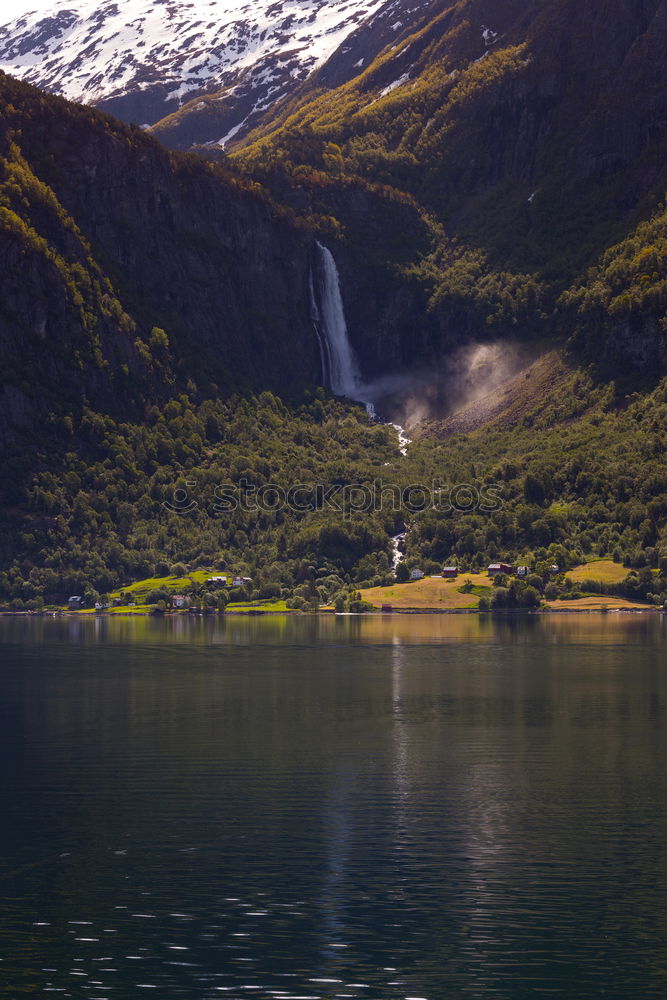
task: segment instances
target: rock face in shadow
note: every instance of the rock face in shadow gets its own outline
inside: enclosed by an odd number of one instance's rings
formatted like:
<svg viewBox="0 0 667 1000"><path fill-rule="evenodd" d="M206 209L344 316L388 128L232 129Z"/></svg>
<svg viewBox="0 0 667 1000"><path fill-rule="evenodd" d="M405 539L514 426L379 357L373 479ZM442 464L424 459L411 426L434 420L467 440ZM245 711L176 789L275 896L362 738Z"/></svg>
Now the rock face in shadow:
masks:
<svg viewBox="0 0 667 1000"><path fill-rule="evenodd" d="M310 315L309 278L315 237L326 243L336 258L349 333L366 379L428 364L470 340L576 336L588 354L611 369L665 370L664 234L653 226L656 264L645 277L651 288L619 311L624 292L615 262L599 280L588 271L611 246L639 233L619 267L643 245L638 226L656 210L665 189L667 0L612 0L602 9L591 0L508 0L502 6L490 0L437 0L418 9L416 28L401 22L402 0L359 28L301 92L287 128L280 115L267 124L265 138L238 154L243 168L168 151L143 132L0 75L0 222L0 336L5 386L0 404L0 435L34 429L60 406L93 399L114 414L184 390L190 380L201 395L267 387L285 394L320 381L322 364ZM566 302L563 297L574 286L585 291ZM644 288L640 272L627 279Z"/></svg>
<svg viewBox="0 0 667 1000"><path fill-rule="evenodd" d="M229 391L267 386L286 392L317 381L320 357L309 316L308 273L312 236L276 207L259 186L196 158L172 155L141 132L2 76L0 80L0 101L7 110L0 133L2 186L0 347L10 394L5 397L5 418L25 424L29 410L43 411L57 396L93 396L118 410L145 397L173 392L192 378L201 391ZM168 346L153 332L156 327L167 334Z"/></svg>
<svg viewBox="0 0 667 1000"><path fill-rule="evenodd" d="M344 238L333 251L339 264L350 333L366 373L419 359L426 361L468 339L569 336L582 318L561 299L570 288L581 286L609 248L633 237L640 223L656 213L667 186L667 62L667 3L663 0L613 0L602 6L592 0L506 0L501 5L491 0L433 0L388 40L386 19L378 17L360 27L284 108L268 116L251 143L233 154L275 189L279 198L340 220ZM646 295L630 324L603 317L585 343L596 360L604 355L638 370L662 358L664 298L658 289L651 303ZM662 264L645 277L658 283L664 278ZM290 192L283 176L290 171L297 190Z"/></svg>

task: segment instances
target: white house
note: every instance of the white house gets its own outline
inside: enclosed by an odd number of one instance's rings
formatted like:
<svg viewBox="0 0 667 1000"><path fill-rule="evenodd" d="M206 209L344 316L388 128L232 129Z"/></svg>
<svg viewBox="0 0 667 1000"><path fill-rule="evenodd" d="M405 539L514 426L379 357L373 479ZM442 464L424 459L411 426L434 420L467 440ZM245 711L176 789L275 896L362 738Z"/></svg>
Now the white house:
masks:
<svg viewBox="0 0 667 1000"><path fill-rule="evenodd" d="M424 578L424 572L420 569L416 568L411 571L411 580L419 580Z"/></svg>

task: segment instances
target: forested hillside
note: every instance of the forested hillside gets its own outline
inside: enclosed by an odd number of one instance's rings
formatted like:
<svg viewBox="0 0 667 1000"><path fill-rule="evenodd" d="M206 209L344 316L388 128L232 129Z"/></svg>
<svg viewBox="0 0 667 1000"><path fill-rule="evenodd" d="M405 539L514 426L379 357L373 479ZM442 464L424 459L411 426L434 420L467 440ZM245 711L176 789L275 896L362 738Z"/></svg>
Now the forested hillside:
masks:
<svg viewBox="0 0 667 1000"><path fill-rule="evenodd" d="M293 213L280 209L257 183L195 157L169 153L146 134L0 74L0 210L3 224L0 236L3 261L0 336L5 382L0 434L11 440L15 429L28 429L65 404L80 406L85 395L121 412L129 405L141 405L147 396L161 398L190 381L206 393L269 385L287 391L316 381L319 363L309 318L308 279L311 239L304 224L296 225ZM288 352L276 329L290 332L292 351Z"/></svg>
<svg viewBox="0 0 667 1000"><path fill-rule="evenodd" d="M560 575L593 554L615 560L633 574L615 593L662 603L667 599L667 379L651 393L617 401L612 386L596 387L589 377L551 354L520 375L505 396L493 397L495 409L464 426L461 418L427 424L402 456L393 427L371 423L361 407L330 400L322 389L289 407L268 391L254 397L195 403L185 395L148 408L141 423L114 419L90 405L76 421L64 418L60 444L54 435L48 441L60 454L37 448L30 456L30 478L3 512L0 599L19 609L64 602L70 593L88 594L90 601L137 580L203 571L249 575L253 582L232 595L235 599L283 598L303 608L338 600L348 605L359 589L394 581L392 537L407 532L402 544L406 567L436 573L449 564L474 574L498 558L532 568L526 585L541 594L570 593L566 579L548 569L557 563Z"/></svg>
<svg viewBox="0 0 667 1000"><path fill-rule="evenodd" d="M394 363L404 357L395 345L412 336L411 322L421 330L421 342L445 348L474 336L570 336L574 327L589 352L637 368L666 364L663 330L665 245L662 204L667 186L665 169L667 101L663 53L667 38L667 8L662 1L605 4L548 0L535 3L442 0L429 5L417 30L406 29L351 79L336 79L337 54L236 153L235 160L272 187L282 199L315 206L339 219L344 237L341 247L353 336L362 346L375 336L381 314L379 338L389 343ZM614 255L613 292L606 306L592 308L602 272L610 280L609 252ZM358 270L357 250L363 244L368 252L363 273ZM401 275L400 291L386 293L396 273ZM381 187L382 208L370 198Z"/></svg>
<svg viewBox="0 0 667 1000"><path fill-rule="evenodd" d="M253 578L253 591L316 603L393 579L394 536L405 531L405 564L432 571L448 559L475 570L494 557L570 566L596 553L648 574L632 593L658 600L665 589L667 486L664 473L667 294L665 4L656 0L605 5L548 0L533 3L436 0L391 32L386 19L368 23L231 157L168 152L149 134L0 75L0 352L3 373L0 418L3 459L0 599L20 608L82 589L98 593L178 567L243 570ZM422 419L404 456L391 425L371 421L362 407L327 394L312 291L318 240L331 250L361 380L401 387L403 411ZM353 513L347 508L232 510L216 508L215 488L288 486L296 481L328 491L379 481L400 487L469 484L479 493L491 487L503 498L498 509L442 509L433 503ZM487 388L469 370L480 346L489 353ZM168 509L177 493L197 501L191 514Z"/></svg>

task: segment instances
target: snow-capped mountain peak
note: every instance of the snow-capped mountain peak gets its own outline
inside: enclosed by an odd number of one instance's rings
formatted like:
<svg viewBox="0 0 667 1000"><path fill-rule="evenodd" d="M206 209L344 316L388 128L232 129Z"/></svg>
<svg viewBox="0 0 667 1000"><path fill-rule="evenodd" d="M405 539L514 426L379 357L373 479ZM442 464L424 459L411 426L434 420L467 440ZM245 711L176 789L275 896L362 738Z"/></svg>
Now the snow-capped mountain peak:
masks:
<svg viewBox="0 0 667 1000"><path fill-rule="evenodd" d="M195 96L234 87L239 80L259 75L264 100L274 101L326 59L360 23L380 8L385 0L171 0L58 0L47 9L28 9L45 0L14 0L14 9L23 2L26 8L0 29L0 69L73 100L102 107L127 120L151 125Z"/></svg>

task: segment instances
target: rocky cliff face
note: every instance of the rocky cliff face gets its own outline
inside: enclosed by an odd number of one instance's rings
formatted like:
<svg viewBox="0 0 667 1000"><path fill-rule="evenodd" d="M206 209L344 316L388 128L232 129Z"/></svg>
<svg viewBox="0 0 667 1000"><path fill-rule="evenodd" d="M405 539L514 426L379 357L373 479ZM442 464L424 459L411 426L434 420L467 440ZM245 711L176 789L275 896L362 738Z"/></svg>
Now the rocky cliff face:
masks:
<svg viewBox="0 0 667 1000"><path fill-rule="evenodd" d="M364 136L383 136L376 149L414 156L412 166L377 157L374 166L386 167L400 185L435 200L436 193L427 186L439 181L444 204L451 194L468 201L505 180L536 184L556 175L569 186L604 178L662 145L667 108L663 51L667 38L667 5L664 0L613 0L602 7L593 0L537 0L528 6L520 0L507 0L500 5L489 0L438 0L404 14L392 39L386 15L390 5L357 30L331 58L307 80L297 102L267 116L263 132L284 143L281 127L289 116L291 131L301 122L318 125L323 137L359 146ZM646 187L659 177L655 162L634 183ZM368 58L349 62L365 48Z"/></svg>
<svg viewBox="0 0 667 1000"><path fill-rule="evenodd" d="M550 335L578 322L559 302L570 286L586 283L586 274L611 245L623 240L655 209L666 188L667 71L661 53L667 46L667 5L664 0L612 0L602 8L592 0L507 0L501 5L488 0L435 0L387 45L385 23L371 21L348 40L349 48L361 37L370 52L380 52L351 76L348 55L338 51L279 113L269 117L234 158L284 191L286 174L296 179L302 202L306 190L319 208L341 220L345 235L337 252L345 271L345 256L357 254L366 232L379 249L348 267L347 292L352 305L350 323L361 353L396 360L429 345L437 353L467 338ZM404 198L412 199L413 215L430 234L408 262L400 246L405 224ZM378 182L394 191L370 225L364 190ZM661 356L657 342L662 297L656 295L641 306L650 312L645 334L654 341L653 357ZM611 327L596 325L600 350ZM661 265L641 280L662 282ZM627 353L639 362L646 352L631 350ZM373 268L365 288L359 282Z"/></svg>
<svg viewBox="0 0 667 1000"><path fill-rule="evenodd" d="M341 20L327 31L328 58L309 59L306 67L299 62L299 49L294 50L288 41L284 53L269 52L251 65L225 77L228 85L185 102L180 108L156 123L151 131L170 148L189 149L195 146L211 146L229 150L235 147L256 127L272 115L284 99L298 100L315 89L330 88L354 78L387 46L395 44L409 30L426 18L430 4L421 0L389 0L383 4L372 3L359 7L348 4L341 8ZM336 18L336 5L330 5L329 18Z"/></svg>
<svg viewBox="0 0 667 1000"><path fill-rule="evenodd" d="M433 363L462 343L474 340L576 335L576 341L617 368L664 366L667 235L659 212L651 231L640 228L664 194L667 104L663 50L667 37L666 0L610 1L602 14L591 0L509 0L501 6L486 0L435 0L427 9L390 2L376 20L362 26L287 107L233 159L216 163L166 151L150 136L1 76L0 103L3 108L0 240L7 266L1 277L0 344L6 376L3 428L35 426L34 412L44 417L61 401L92 395L107 407L142 406L146 399L179 391L191 378L203 394L266 386L285 392L320 379L319 352L309 313L309 275L315 230L334 253L340 272L349 330L366 378ZM622 248L593 276L591 271L613 243Z"/></svg>
<svg viewBox="0 0 667 1000"><path fill-rule="evenodd" d="M45 413L56 398L74 400L86 394L117 410L175 390L192 378L201 391L214 392L268 385L286 391L317 380L320 360L309 316L308 275L311 234L295 225L252 183L195 158L174 156L140 132L1 76L0 102L5 110L0 138L0 238L2 245L0 339L6 387L2 425L29 423L28 411Z"/></svg>
<svg viewBox="0 0 667 1000"><path fill-rule="evenodd" d="M624 375L634 370L655 377L667 371L667 332L657 316L643 316L609 323L604 340L604 347L601 359L606 371L613 376Z"/></svg>

